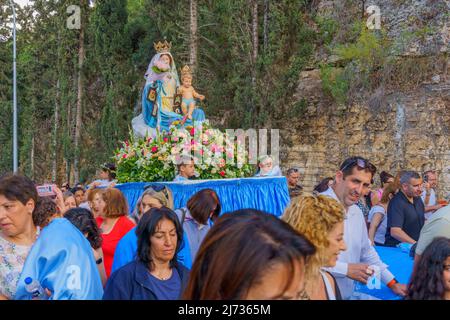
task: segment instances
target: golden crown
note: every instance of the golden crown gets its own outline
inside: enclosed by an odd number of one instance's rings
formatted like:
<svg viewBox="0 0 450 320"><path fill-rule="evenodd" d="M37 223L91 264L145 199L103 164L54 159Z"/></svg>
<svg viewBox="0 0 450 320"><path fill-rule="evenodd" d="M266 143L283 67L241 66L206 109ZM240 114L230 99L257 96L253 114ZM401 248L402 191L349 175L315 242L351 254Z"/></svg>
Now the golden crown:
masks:
<svg viewBox="0 0 450 320"><path fill-rule="evenodd" d="M181 70L181 77L183 77L185 75L192 75L192 73L190 67L187 65L185 65Z"/></svg>
<svg viewBox="0 0 450 320"><path fill-rule="evenodd" d="M171 43L170 43L165 40L164 41L164 42L159 41L156 43L154 43L154 49L155 49L157 53L165 53L170 52L171 47Z"/></svg>

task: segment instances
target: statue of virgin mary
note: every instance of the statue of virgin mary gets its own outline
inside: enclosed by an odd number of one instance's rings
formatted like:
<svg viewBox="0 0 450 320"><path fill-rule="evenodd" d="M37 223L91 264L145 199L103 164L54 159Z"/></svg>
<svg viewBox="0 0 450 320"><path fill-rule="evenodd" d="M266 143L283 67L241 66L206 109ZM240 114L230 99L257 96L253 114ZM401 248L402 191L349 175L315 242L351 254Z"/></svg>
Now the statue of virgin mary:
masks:
<svg viewBox="0 0 450 320"><path fill-rule="evenodd" d="M153 44L157 53L152 58L145 74L146 83L142 95L142 113L132 120L132 126L135 135L139 137L155 137L157 132L168 131L172 122L183 120L183 115L175 112L173 108L175 95L180 84L175 62L170 52L171 44L166 41ZM192 125L194 121L205 121L205 113L199 108L191 120L186 120L184 125Z"/></svg>

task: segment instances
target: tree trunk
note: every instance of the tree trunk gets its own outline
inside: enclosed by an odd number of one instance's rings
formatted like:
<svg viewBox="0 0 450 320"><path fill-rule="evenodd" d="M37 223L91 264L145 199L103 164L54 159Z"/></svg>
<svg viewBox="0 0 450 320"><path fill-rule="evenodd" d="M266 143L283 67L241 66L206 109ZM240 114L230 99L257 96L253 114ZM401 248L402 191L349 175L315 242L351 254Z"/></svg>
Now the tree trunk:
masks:
<svg viewBox="0 0 450 320"><path fill-rule="evenodd" d="M53 140L52 173L52 181L57 181L57 172L58 164L57 160L58 148L58 137L59 139L58 133L59 127L58 129L59 121L59 109L60 87L60 81L58 78L56 88L55 108L54 113L54 127Z"/></svg>
<svg viewBox="0 0 450 320"><path fill-rule="evenodd" d="M80 144L80 136L82 121L82 110L83 88L83 76L84 50L84 27L82 23L81 26L79 40L78 67L77 97L76 110L76 118L74 140L75 153L74 160L74 180L76 183L79 182L79 162L80 152L79 148Z"/></svg>
<svg viewBox="0 0 450 320"><path fill-rule="evenodd" d="M73 138L73 134L71 118L72 110L72 105L70 101L67 104L67 121L66 126L67 134L71 141ZM65 178L66 182L70 183L70 157L68 153L67 152L67 146L65 146L65 159L64 157L65 163Z"/></svg>
<svg viewBox="0 0 450 320"><path fill-rule="evenodd" d="M35 147L35 143L34 134L31 141L30 164L31 179L34 180L35 176L34 167Z"/></svg>
<svg viewBox="0 0 450 320"><path fill-rule="evenodd" d="M253 70L252 81L253 85L255 85L256 79L256 63L258 55L258 0L252 0L252 58Z"/></svg>
<svg viewBox="0 0 450 320"><path fill-rule="evenodd" d="M252 51L253 64L256 64L256 62L258 54L258 2L257 0L253 0L252 3L252 35L253 53Z"/></svg>
<svg viewBox="0 0 450 320"><path fill-rule="evenodd" d="M191 67L193 74L196 70L197 66L198 39L197 12L197 0L190 0L190 30L189 53L189 63Z"/></svg>
<svg viewBox="0 0 450 320"><path fill-rule="evenodd" d="M269 17L269 0L264 0L264 26L263 30L264 36L264 52L266 52L268 48L268 37L269 29L268 31L269 23L268 21Z"/></svg>
<svg viewBox="0 0 450 320"><path fill-rule="evenodd" d="M364 19L366 14L365 4L366 0L361 0L361 4L362 8L361 7L362 13L362 19Z"/></svg>

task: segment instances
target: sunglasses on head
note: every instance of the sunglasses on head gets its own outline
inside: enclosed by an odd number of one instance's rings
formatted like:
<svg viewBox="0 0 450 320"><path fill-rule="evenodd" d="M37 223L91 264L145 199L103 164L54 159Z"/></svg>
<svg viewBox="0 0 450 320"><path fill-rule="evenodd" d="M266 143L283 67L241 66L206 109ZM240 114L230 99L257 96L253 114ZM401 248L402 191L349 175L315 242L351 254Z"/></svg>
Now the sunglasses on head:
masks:
<svg viewBox="0 0 450 320"><path fill-rule="evenodd" d="M145 185L144 190L146 190L150 188L157 192L159 192L165 189L166 188L165 185L159 184L151 184L146 186Z"/></svg>
<svg viewBox="0 0 450 320"><path fill-rule="evenodd" d="M357 158L350 161L339 170L344 171L347 169L352 167L356 165L357 166L361 169L365 169L369 170L372 174L375 174L376 170L376 167L368 161L362 158Z"/></svg>

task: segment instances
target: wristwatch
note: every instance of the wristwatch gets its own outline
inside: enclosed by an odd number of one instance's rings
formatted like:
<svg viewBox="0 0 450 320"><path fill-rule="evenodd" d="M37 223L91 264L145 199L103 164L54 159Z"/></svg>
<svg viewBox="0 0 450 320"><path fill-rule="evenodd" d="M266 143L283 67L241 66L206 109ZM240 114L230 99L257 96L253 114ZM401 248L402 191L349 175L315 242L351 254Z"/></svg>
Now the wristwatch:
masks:
<svg viewBox="0 0 450 320"><path fill-rule="evenodd" d="M96 259L96 264L100 264L104 261L103 260L101 256L97 261Z"/></svg>

